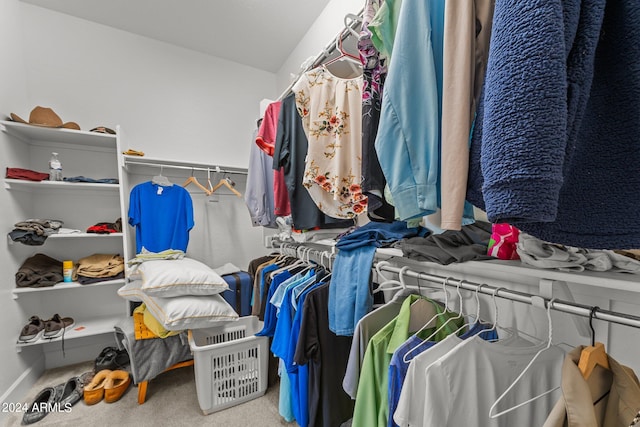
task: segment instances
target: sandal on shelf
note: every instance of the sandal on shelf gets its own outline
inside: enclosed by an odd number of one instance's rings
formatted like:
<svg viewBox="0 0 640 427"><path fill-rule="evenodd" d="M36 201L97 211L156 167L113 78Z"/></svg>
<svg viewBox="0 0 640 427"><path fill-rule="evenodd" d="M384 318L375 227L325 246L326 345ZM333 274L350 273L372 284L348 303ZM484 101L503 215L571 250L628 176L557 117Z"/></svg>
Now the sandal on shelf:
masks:
<svg viewBox="0 0 640 427"><path fill-rule="evenodd" d="M52 318L44 322L44 332L43 336L48 339L55 338L63 335L66 330L74 326L75 322L73 318L69 317L60 318L59 314L55 314Z"/></svg>
<svg viewBox="0 0 640 427"><path fill-rule="evenodd" d="M19 342L31 342L37 340L43 336L45 328L45 323L37 316L31 316L29 319L29 323L24 326L19 336Z"/></svg>

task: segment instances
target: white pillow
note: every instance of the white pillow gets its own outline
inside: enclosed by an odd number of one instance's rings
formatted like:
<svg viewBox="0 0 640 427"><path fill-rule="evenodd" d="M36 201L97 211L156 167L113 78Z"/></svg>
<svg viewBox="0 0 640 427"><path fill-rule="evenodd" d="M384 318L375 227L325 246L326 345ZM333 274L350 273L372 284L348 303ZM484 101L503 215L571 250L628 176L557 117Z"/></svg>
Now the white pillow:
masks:
<svg viewBox="0 0 640 427"><path fill-rule="evenodd" d="M168 330L172 331L190 329L206 328L218 325L222 322L237 320L239 316L235 311L220 295L198 296L184 296L168 298L162 298L150 296L144 293L141 288L141 281L137 280L128 283L117 291L119 296L131 301L141 301L145 303L149 312Z"/></svg>
<svg viewBox="0 0 640 427"><path fill-rule="evenodd" d="M142 291L148 295L162 298L189 295L215 295L229 289L227 284L222 277L206 265L196 260L184 257L186 258L175 260L157 260L144 262L137 268L142 278Z"/></svg>
<svg viewBox="0 0 640 427"><path fill-rule="evenodd" d="M132 280L117 290L118 295L130 301L142 302L142 294L141 290L142 282L141 280Z"/></svg>
<svg viewBox="0 0 640 427"><path fill-rule="evenodd" d="M168 330L173 331L204 328L215 326L221 322L236 321L239 316L231 306L219 295L197 296L192 295L168 298L161 298L144 295L143 300L146 305L149 312Z"/></svg>

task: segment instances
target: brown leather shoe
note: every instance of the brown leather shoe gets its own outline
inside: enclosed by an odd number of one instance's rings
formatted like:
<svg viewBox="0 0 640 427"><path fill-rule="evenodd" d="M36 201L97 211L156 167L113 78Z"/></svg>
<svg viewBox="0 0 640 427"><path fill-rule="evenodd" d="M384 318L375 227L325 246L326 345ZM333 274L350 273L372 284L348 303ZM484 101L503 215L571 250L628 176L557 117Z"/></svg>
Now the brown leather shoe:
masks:
<svg viewBox="0 0 640 427"><path fill-rule="evenodd" d="M109 373L104 388L104 402L111 403L115 402L121 398L128 388L131 382L130 376L128 372L123 370L114 370Z"/></svg>
<svg viewBox="0 0 640 427"><path fill-rule="evenodd" d="M89 384L85 385L83 393L84 401L87 405L91 405L95 404L99 402L103 399L105 392L105 386L107 382L108 378L112 371L108 370L102 370L95 375Z"/></svg>

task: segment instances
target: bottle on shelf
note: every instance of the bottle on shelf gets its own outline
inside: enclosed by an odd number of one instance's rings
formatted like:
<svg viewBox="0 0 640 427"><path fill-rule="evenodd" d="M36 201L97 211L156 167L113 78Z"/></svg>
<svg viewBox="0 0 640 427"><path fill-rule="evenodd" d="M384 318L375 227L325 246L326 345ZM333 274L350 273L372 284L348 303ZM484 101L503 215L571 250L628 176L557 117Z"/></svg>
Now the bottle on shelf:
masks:
<svg viewBox="0 0 640 427"><path fill-rule="evenodd" d="M63 282L72 282L73 280L73 261L71 260L66 260L64 261L63 262Z"/></svg>
<svg viewBox="0 0 640 427"><path fill-rule="evenodd" d="M60 160L58 158L58 153L53 152L51 157L49 161L49 181L63 181L62 172L62 168Z"/></svg>

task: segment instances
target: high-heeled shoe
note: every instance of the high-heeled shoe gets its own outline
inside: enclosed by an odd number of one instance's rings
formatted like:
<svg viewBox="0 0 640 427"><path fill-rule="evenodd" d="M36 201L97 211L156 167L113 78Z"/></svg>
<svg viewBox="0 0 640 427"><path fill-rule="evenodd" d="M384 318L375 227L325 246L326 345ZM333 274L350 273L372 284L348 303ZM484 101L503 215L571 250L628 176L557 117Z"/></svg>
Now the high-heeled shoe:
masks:
<svg viewBox="0 0 640 427"><path fill-rule="evenodd" d="M102 370L96 374L90 382L84 388L83 393L84 401L87 405L91 405L95 404L99 402L103 399L105 392L105 387L108 378L112 371L108 370Z"/></svg>
<svg viewBox="0 0 640 427"><path fill-rule="evenodd" d="M104 388L104 402L111 403L115 402L121 398L128 388L131 382L131 378L128 372L123 370L114 370L109 373Z"/></svg>

